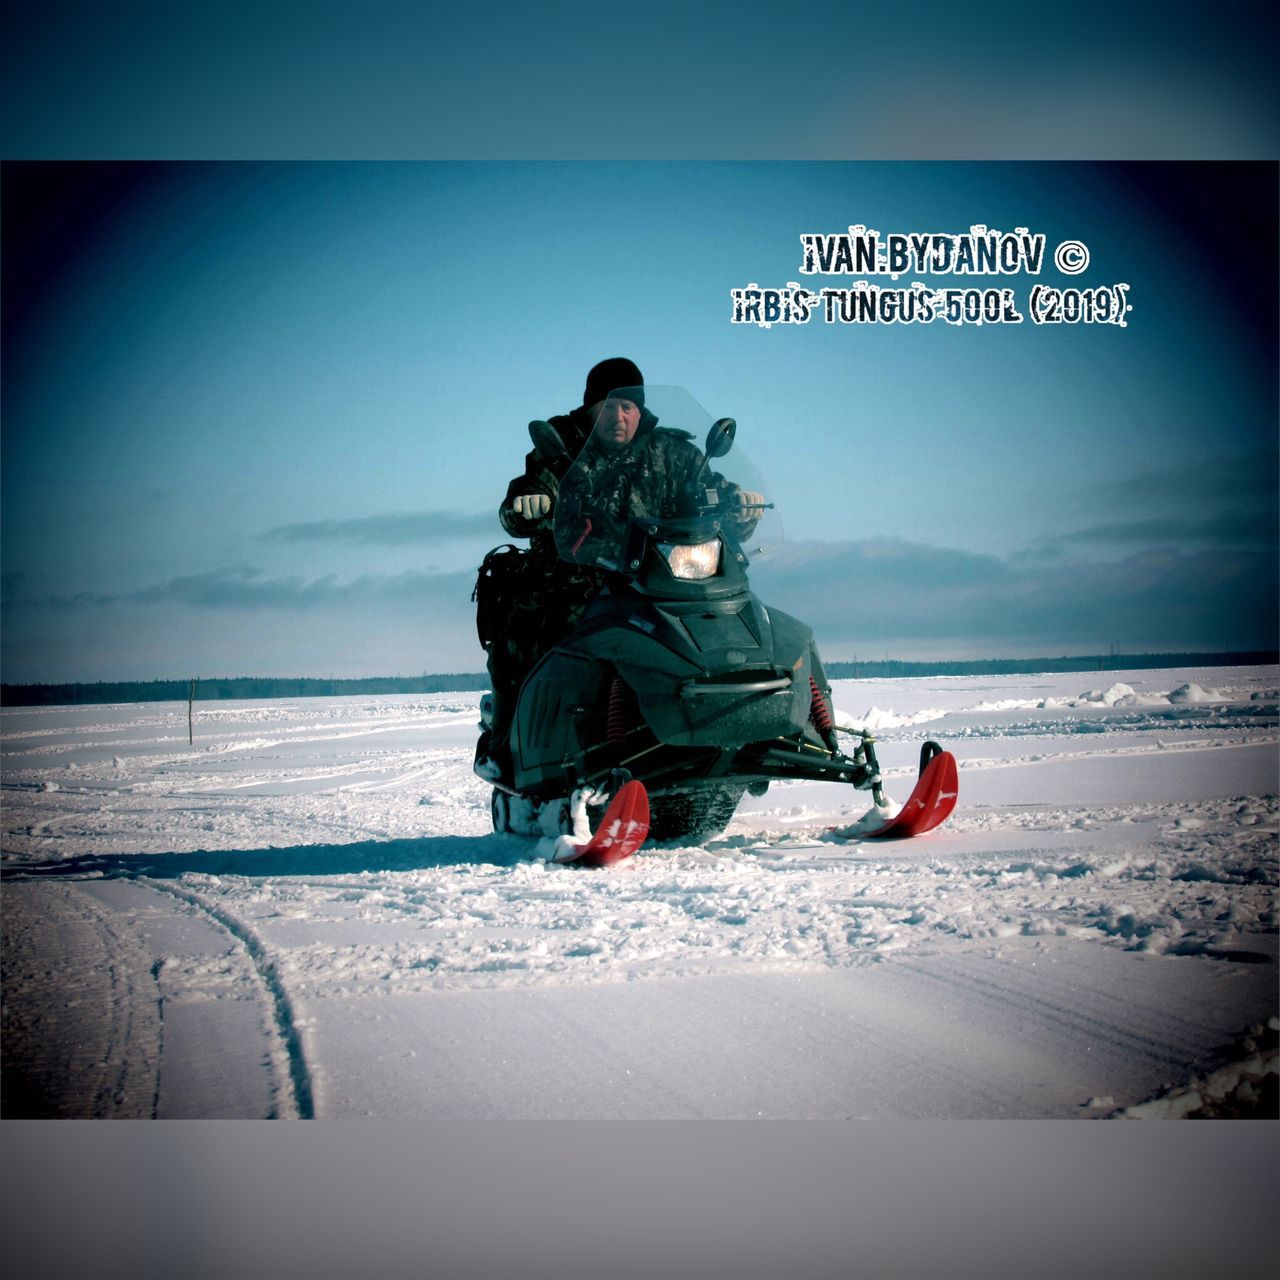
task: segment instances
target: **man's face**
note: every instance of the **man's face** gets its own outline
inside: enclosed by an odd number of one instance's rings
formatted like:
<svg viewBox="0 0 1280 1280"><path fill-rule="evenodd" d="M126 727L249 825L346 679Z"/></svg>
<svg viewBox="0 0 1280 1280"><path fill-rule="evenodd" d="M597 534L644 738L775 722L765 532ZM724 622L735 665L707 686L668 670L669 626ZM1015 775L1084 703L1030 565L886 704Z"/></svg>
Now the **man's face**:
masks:
<svg viewBox="0 0 1280 1280"><path fill-rule="evenodd" d="M641 415L641 409L631 400L612 396L592 407L591 411L595 419L594 433L599 443L605 447L614 450L623 448L633 440L639 424Z"/></svg>

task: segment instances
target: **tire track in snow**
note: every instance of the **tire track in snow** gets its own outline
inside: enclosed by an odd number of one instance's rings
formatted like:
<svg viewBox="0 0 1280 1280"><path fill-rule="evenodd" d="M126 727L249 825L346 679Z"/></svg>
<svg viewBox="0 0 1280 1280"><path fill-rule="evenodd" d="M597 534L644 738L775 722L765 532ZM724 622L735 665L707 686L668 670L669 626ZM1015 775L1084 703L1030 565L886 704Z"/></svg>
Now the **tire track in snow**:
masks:
<svg viewBox="0 0 1280 1280"><path fill-rule="evenodd" d="M1024 1041L1020 1032L1009 1044L1024 1051L1069 1057L1081 1046L1092 1063L1093 1096L1138 1101L1181 1077L1190 1058L1197 1069L1218 1067L1236 1021L1244 1021L1269 1005L1270 976L1248 973L1221 987L1211 1006L1186 991L1188 974L1161 963L1149 964L1136 956L1127 965L1129 980L1122 988L1108 989L1094 981L1090 952L1079 952L1069 940L1046 939L1043 950L1013 951L994 977L978 972L978 957L970 955L946 971L905 956L895 963L927 988L943 993L939 1006L962 1009L970 1029L986 1035L1003 1027L1035 1027L1035 1036ZM1071 980L1040 978L1035 973L1037 957L1048 970L1061 966L1075 971Z"/></svg>
<svg viewBox="0 0 1280 1280"><path fill-rule="evenodd" d="M1131 746L1109 747L1093 750L1030 753L1020 756L982 757L963 758L960 763L964 770L1020 768L1032 764L1044 764L1123 757L1136 757L1187 752L1247 748L1274 743L1276 739L1269 734L1237 739L1198 739L1186 742L1158 742ZM952 750L967 740L962 737L951 739ZM911 772L904 768L899 772Z"/></svg>
<svg viewBox="0 0 1280 1280"><path fill-rule="evenodd" d="M214 920L244 947L270 1000L275 1030L287 1062L287 1068L279 1082L286 1102L280 1118L314 1119L314 1104L311 1076L297 1029L291 1000L280 976L263 943L252 930L229 913L214 906L193 891L140 876L138 882L157 892L165 893L194 907Z"/></svg>
<svg viewBox="0 0 1280 1280"><path fill-rule="evenodd" d="M149 957L107 909L73 885L16 885L5 887L3 913L3 1022L7 1114L14 1085L20 1092L19 1113L34 1105L33 1116L67 1118L146 1118L155 1116L162 1045L162 1008Z"/></svg>

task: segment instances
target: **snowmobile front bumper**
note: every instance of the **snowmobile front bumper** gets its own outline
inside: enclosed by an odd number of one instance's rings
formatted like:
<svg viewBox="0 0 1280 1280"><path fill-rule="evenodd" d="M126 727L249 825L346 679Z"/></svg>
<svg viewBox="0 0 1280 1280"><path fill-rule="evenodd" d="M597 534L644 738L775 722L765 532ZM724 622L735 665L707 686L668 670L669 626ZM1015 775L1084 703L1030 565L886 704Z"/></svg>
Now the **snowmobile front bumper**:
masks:
<svg viewBox="0 0 1280 1280"><path fill-rule="evenodd" d="M655 742L620 757L602 752L600 763L584 781L595 785L617 767L654 789L716 780L747 785L785 780L827 781L848 784L860 790L879 786L880 772L873 755L862 760L831 753L822 747L786 738L736 749L690 748Z"/></svg>

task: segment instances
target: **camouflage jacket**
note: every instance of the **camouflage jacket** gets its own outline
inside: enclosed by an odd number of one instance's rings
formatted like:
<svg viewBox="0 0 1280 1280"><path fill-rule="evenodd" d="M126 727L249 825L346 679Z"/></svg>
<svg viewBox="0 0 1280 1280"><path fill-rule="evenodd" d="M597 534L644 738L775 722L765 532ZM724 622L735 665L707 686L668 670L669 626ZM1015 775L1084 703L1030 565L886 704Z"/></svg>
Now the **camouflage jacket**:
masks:
<svg viewBox="0 0 1280 1280"><path fill-rule="evenodd" d="M732 504L739 491L737 487L712 470L687 432L657 426L657 419L645 411L635 438L621 450L608 451L589 439L579 459L563 479L559 496L562 518L582 527L582 536L574 540L573 560L581 564L613 568L625 538L627 522L633 517L667 519L693 516L710 504L724 507L730 526L739 537L747 537L757 522L754 516L731 516Z"/></svg>

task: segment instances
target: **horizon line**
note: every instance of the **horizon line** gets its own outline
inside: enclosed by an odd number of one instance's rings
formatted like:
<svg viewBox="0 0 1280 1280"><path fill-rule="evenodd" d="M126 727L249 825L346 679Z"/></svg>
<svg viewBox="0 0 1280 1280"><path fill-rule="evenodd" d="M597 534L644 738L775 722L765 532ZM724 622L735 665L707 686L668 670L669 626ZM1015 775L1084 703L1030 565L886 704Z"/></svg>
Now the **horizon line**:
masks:
<svg viewBox="0 0 1280 1280"><path fill-rule="evenodd" d="M985 667L1000 665L1036 670L1035 664L1090 663L1089 669L1140 664L1177 666L1200 661L1209 665L1280 665L1280 650L1176 650L1121 652L1113 650L1098 652L1026 657L965 657L936 659L872 658L830 659L823 664L829 676L838 669L866 669L890 667L923 669L962 666ZM89 690L106 686L122 687L191 686L252 683L350 685L381 683L439 682L444 680L489 681L488 673L484 670L365 676L276 676L260 675L163 677L83 680L0 682L0 689L6 693L36 690Z"/></svg>

